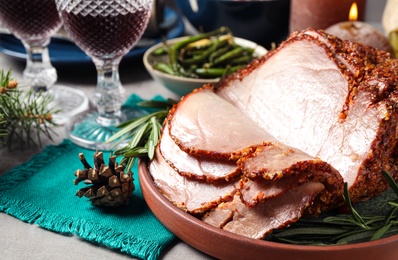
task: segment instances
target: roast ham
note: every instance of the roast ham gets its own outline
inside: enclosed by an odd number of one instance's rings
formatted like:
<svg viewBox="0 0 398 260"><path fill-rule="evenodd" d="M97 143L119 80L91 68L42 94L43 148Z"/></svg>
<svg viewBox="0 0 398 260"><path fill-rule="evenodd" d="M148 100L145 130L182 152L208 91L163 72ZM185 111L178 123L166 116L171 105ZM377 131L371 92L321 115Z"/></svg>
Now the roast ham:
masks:
<svg viewBox="0 0 398 260"><path fill-rule="evenodd" d="M304 214L317 214L342 204L342 194L344 182L348 183L352 202L369 199L387 189L388 184L381 175L381 170L387 170L397 181L398 177L397 154L397 106L398 62L386 52L359 44L341 40L320 30L310 30L294 33L276 49L257 59L244 68L222 79L217 86L206 85L185 96L169 112L154 159L149 163L149 170L159 191L178 207L192 214L204 216L203 221L220 228L252 238L262 238L274 229L280 228L296 221Z"/></svg>
<svg viewBox="0 0 398 260"><path fill-rule="evenodd" d="M341 40L322 31L306 30L293 35L276 49L251 64L246 68L220 81L217 91L218 95L233 104L254 121L259 127L268 132L281 142L327 162L339 171L347 183L354 202L366 199L384 191L388 186L380 172L385 169L397 179L397 132L396 128L398 116L396 109L397 93L396 88L398 81L397 60L391 58L389 53L359 44Z"/></svg>
<svg viewBox="0 0 398 260"><path fill-rule="evenodd" d="M343 182L339 173L327 163L306 154L296 149L277 142L275 138L265 131L261 129L250 119L238 109L217 95L211 86L205 86L187 95L176 105L171 110L165 122L155 159L150 163L150 171L158 188L169 200L182 209L192 213L202 213L216 207L218 203L230 201L234 193L248 210L239 209L245 214L253 210L258 213L250 216L257 216L262 213L272 205L271 201L285 201L290 195L291 190L300 189L310 183L320 188L307 190L306 197L299 201L306 201L294 207L294 214L281 214L278 226L296 221L304 211L317 214L322 210L336 204L341 197ZM252 237L260 237L265 235L274 224L270 224ZM214 217L225 223L229 218L223 209L221 215ZM207 117L221 121L222 114L224 124L215 122ZM268 214L263 221L275 222L265 219L275 217ZM218 215L219 210L215 209L211 216ZM216 168L220 172L218 177L214 172ZM231 205L238 205L237 198ZM239 186L235 178L240 177ZM231 163L236 167L228 169ZM219 132L219 136L215 135L215 131ZM218 113L214 113L215 108Z"/></svg>

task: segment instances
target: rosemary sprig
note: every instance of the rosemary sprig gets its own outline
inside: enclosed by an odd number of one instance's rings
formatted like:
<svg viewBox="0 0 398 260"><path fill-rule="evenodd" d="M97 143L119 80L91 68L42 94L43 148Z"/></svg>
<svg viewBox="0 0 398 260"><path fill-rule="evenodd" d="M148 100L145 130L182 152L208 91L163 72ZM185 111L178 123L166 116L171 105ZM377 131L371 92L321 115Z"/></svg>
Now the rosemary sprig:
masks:
<svg viewBox="0 0 398 260"><path fill-rule="evenodd" d="M385 216L372 215L368 216L361 216L354 207L351 202L346 182L344 188L344 201L349 210L350 214L342 214L334 215L328 214L318 218L302 218L297 223L293 224L289 227L280 230L276 230L265 238L267 240L292 244L307 245L316 245L347 244L374 240L388 236L398 234L398 200L391 201L387 202L391 209ZM382 170L382 174L387 181L398 198L398 186L390 174Z"/></svg>
<svg viewBox="0 0 398 260"><path fill-rule="evenodd" d="M124 157L119 162L126 167L126 171L130 171L134 164L137 158L144 158L153 159L155 148L158 143L164 121L171 107L176 102L172 100L164 101L157 101L153 100L151 101L144 101L137 104L137 106L154 109L155 111L149 114L124 123L118 126L120 130L108 139L107 142L118 140L118 144L129 140L127 144L121 148L113 151L114 155Z"/></svg>

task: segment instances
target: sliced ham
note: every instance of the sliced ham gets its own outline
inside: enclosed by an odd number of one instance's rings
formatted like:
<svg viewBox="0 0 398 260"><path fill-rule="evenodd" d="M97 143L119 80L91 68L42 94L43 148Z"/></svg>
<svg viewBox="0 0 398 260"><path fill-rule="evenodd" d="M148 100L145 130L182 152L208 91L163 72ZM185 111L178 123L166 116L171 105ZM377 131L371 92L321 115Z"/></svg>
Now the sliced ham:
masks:
<svg viewBox="0 0 398 260"><path fill-rule="evenodd" d="M306 182L321 182L325 187L319 195L313 204L307 211L311 214L318 214L339 204L342 202L343 184L342 175L329 164L319 159L308 155L298 150L276 142L271 145L260 147L253 153L239 160L238 163L245 177L240 181L240 190L242 199L245 204L249 206L253 206L267 199L281 195L293 188Z"/></svg>
<svg viewBox="0 0 398 260"><path fill-rule="evenodd" d="M220 160L209 158L193 156L181 150L171 137L169 133L169 125L166 120L159 145L162 156L170 165L173 168L181 175L211 182L223 179L228 180L235 176L239 175L241 172L235 162L226 160Z"/></svg>
<svg viewBox="0 0 398 260"><path fill-rule="evenodd" d="M297 221L302 215L305 209L309 206L316 195L324 188L321 183L313 182L308 182L290 191L284 195L269 200L254 207L248 207L240 200L239 196L235 196L233 201L220 204L217 208L214 209L204 216L202 220L207 223L216 227L244 236L257 239L260 239L275 229L281 228Z"/></svg>
<svg viewBox="0 0 398 260"><path fill-rule="evenodd" d="M389 54L363 45L340 40L321 31L308 30L293 35L276 49L242 70L220 81L217 90L218 95L233 104L254 121L264 130L286 145L297 148L307 154L327 162L337 169L348 184L353 201L362 200L377 195L389 187L381 175L381 170L386 170L397 179L397 130L398 116L396 110L396 88L398 81L397 61L391 58Z"/></svg>
<svg viewBox="0 0 398 260"><path fill-rule="evenodd" d="M276 140L272 136L260 128L240 110L215 94L212 88L208 87L203 87L185 96L170 112L168 117L170 136L183 151L196 156L205 156L213 158L236 160L242 156L250 153L257 147Z"/></svg>
<svg viewBox="0 0 398 260"><path fill-rule="evenodd" d="M155 152L155 156L149 165L149 170L156 186L169 201L173 202L178 207L192 214L199 214L217 206L220 202L231 200L236 192L236 187L238 184L238 180L227 182L214 183L210 184L206 182L200 182L196 180L191 180L177 173L163 158L158 147Z"/></svg>
<svg viewBox="0 0 398 260"><path fill-rule="evenodd" d="M342 203L343 181L348 183L352 201L356 202L379 194L389 186L381 175L381 171L386 170L398 181L397 109L398 93L398 61L391 58L389 54L363 45L340 40L319 30L307 30L293 34L275 50L256 60L243 69L222 79L216 87L216 93L211 85L207 85L185 96L170 111L154 158L148 166L157 188L174 204L192 214L204 214L203 221L220 228L252 238L262 238L274 229L280 228L296 221L304 214L318 214Z"/></svg>

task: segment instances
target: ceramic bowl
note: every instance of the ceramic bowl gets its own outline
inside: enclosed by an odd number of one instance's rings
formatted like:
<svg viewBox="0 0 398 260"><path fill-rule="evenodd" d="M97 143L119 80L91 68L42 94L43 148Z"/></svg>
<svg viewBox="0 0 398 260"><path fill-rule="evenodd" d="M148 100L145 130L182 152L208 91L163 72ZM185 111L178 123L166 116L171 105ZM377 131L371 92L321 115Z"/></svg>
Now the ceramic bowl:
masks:
<svg viewBox="0 0 398 260"><path fill-rule="evenodd" d="M155 186L148 170L146 162L141 161L139 165L139 177L141 189L144 197L149 207L162 224L183 241L195 248L209 255L218 259L249 259L253 260L260 259L306 260L311 259L334 260L352 260L356 259L367 260L381 259L386 260L393 260L397 259L398 251L398 235L373 241L346 245L320 246L292 245L249 238L216 228L192 216L175 206L164 197Z"/></svg>
<svg viewBox="0 0 398 260"><path fill-rule="evenodd" d="M152 54L152 53L159 48L162 47L163 43L158 43L150 48L144 53L143 60L144 65L147 70L154 80L158 82L168 89L180 96L183 96L191 92L195 89L201 87L205 84L210 83L214 84L218 82L220 78L214 79L203 79L191 78L176 76L164 73L155 69L151 66L156 62L168 62L168 55L156 56ZM235 37L234 40L238 45L245 47L249 47L254 48L255 55L259 57L266 54L267 50L263 47L251 41L240 38ZM183 40L190 36L186 36L169 40L165 43L170 44Z"/></svg>

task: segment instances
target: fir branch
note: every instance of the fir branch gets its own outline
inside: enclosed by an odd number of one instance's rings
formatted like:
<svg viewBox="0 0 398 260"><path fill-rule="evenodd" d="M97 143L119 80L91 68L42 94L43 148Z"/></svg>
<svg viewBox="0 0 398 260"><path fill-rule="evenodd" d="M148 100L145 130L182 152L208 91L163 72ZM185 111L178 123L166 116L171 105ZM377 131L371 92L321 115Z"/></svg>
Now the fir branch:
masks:
<svg viewBox="0 0 398 260"><path fill-rule="evenodd" d="M46 93L41 92L37 93L32 90L24 91L17 89L18 83L11 78L11 73L10 69L6 74L2 69L0 72L0 144L4 147L12 148L14 143L26 145L29 148L34 145L41 145L42 136L45 136L52 140L52 135L55 134L51 127L56 125L52 120L52 115L58 112L50 107L50 104L53 100L51 96Z"/></svg>

